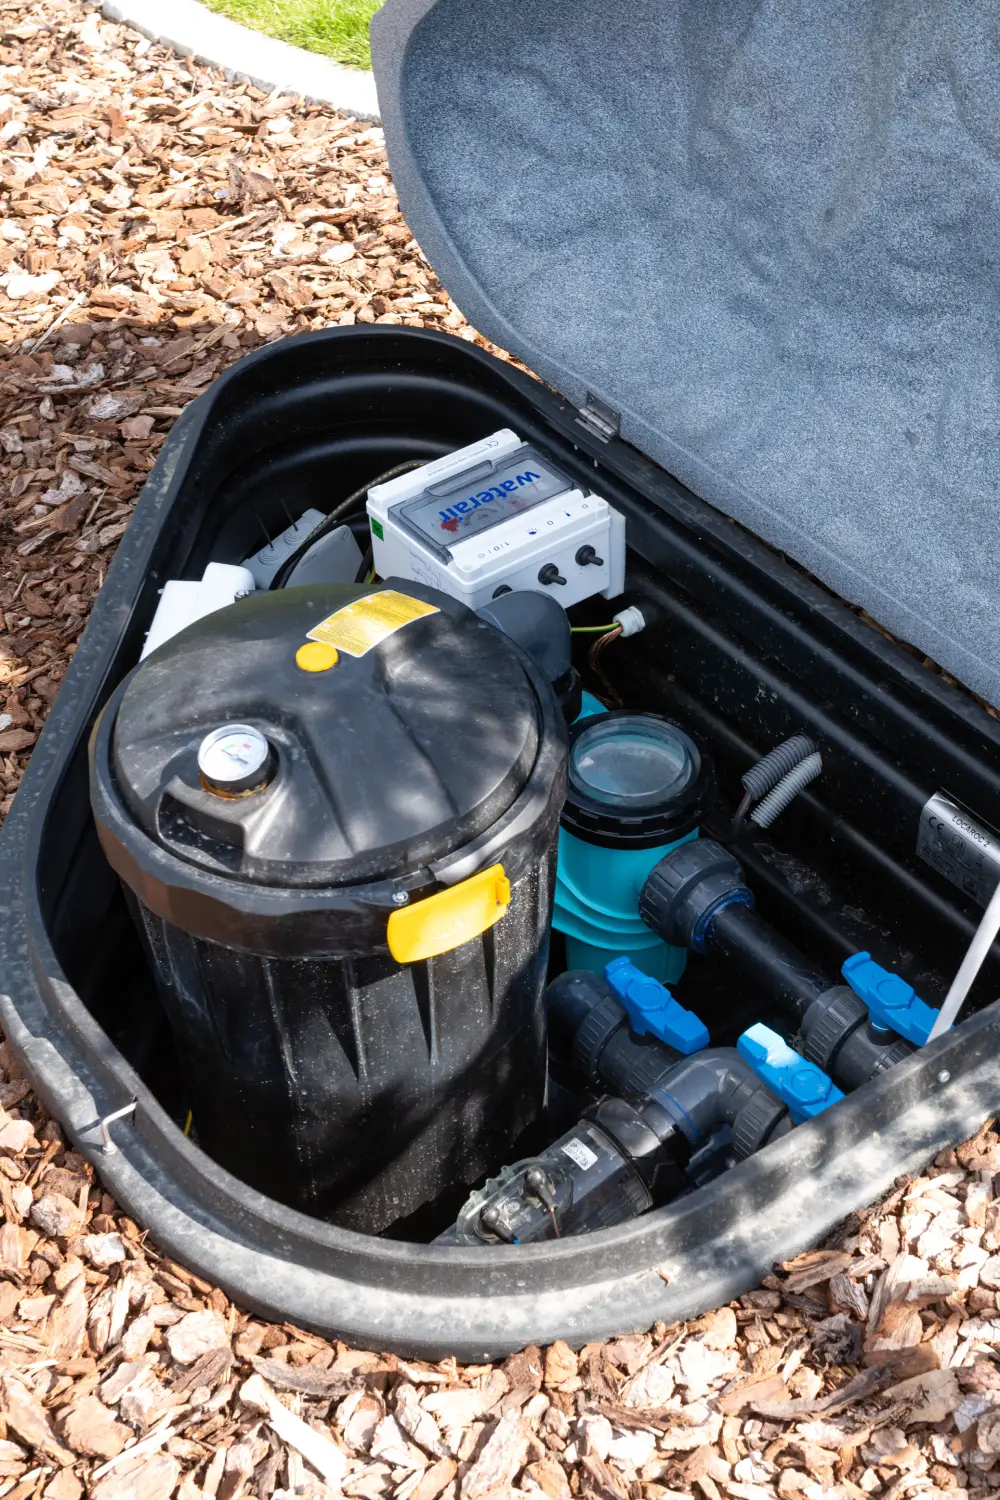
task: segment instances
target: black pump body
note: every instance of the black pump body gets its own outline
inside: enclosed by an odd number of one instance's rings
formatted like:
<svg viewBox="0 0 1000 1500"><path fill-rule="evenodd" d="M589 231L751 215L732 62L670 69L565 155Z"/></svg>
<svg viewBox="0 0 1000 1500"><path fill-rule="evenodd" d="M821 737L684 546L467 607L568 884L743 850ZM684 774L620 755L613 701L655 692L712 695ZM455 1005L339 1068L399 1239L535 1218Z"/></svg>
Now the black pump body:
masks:
<svg viewBox="0 0 1000 1500"><path fill-rule="evenodd" d="M113 696L93 735L91 776L93 806L102 847L127 889L175 1036L198 1140L214 1159L271 1197L353 1228L376 1232L497 1165L542 1109L545 1095L545 981L556 825L564 780L565 731L557 700L530 656L464 606L419 584L396 589L326 585L255 595L192 626L151 654ZM497 923L433 956L402 963L390 952L392 916L495 865L510 883L510 904ZM275 768L265 784L230 795L207 784L198 759L204 737L225 724L249 725L268 740ZM299 648L324 620L342 632L393 610L414 616L374 646L317 671L299 665Z"/></svg>

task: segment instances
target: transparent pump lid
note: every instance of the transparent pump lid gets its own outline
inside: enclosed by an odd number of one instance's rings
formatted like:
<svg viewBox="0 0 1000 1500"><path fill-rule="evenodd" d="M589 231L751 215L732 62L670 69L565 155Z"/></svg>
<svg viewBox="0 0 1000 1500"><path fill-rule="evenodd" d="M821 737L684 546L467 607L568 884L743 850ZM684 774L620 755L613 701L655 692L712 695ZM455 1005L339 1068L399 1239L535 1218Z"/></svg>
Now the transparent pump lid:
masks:
<svg viewBox="0 0 1000 1500"><path fill-rule="evenodd" d="M659 716L624 710L580 721L572 733L569 764L569 791L562 826L593 843L650 845L684 835L696 826L702 812L708 772L700 749L686 732Z"/></svg>
<svg viewBox="0 0 1000 1500"><path fill-rule="evenodd" d="M697 751L686 735L670 725L637 715L599 724L585 731L576 742L571 753L570 774L575 785L601 802L628 810L648 808L674 797L689 785L697 770Z"/></svg>

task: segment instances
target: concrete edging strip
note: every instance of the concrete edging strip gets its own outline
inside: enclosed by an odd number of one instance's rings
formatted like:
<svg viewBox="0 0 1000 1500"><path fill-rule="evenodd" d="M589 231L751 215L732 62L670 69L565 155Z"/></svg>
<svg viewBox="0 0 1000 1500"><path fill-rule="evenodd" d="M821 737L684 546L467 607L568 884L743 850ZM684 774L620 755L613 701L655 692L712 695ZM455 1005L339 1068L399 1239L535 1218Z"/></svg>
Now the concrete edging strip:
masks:
<svg viewBox="0 0 1000 1500"><path fill-rule="evenodd" d="M245 78L261 90L294 93L311 102L323 103L361 120L379 122L380 112L372 73L345 67L332 60L259 33L211 11L196 0L103 0L101 7L104 18L130 26L147 37L197 61L222 68L229 77Z"/></svg>

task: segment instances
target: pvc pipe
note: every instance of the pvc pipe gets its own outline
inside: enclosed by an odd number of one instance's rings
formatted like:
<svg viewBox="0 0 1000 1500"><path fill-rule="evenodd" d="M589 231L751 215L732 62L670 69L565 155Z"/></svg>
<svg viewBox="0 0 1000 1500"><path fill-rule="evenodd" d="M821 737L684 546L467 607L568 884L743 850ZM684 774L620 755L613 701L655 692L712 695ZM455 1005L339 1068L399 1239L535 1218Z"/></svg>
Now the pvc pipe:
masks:
<svg viewBox="0 0 1000 1500"><path fill-rule="evenodd" d="M1000 929L1000 885L998 885L986 909L948 992L937 1019L930 1032L927 1042L932 1042L953 1025Z"/></svg>
<svg viewBox="0 0 1000 1500"><path fill-rule="evenodd" d="M735 903L719 910L713 917L707 934L706 949L727 959L738 971L801 1021L812 1003L832 988L834 983L823 970L809 959L792 943L767 923L752 907Z"/></svg>

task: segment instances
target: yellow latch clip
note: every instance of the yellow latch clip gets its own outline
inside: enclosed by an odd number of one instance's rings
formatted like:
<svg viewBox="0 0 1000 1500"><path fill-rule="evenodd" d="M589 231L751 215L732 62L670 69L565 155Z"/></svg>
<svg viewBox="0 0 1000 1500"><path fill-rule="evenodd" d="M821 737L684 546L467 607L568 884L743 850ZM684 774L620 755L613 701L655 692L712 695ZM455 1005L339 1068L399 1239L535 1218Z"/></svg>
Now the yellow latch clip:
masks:
<svg viewBox="0 0 1000 1500"><path fill-rule="evenodd" d="M436 956L456 948L490 928L504 915L511 902L511 887L501 864L497 864L452 887L392 913L388 919L387 934L390 953L399 963L410 963Z"/></svg>

